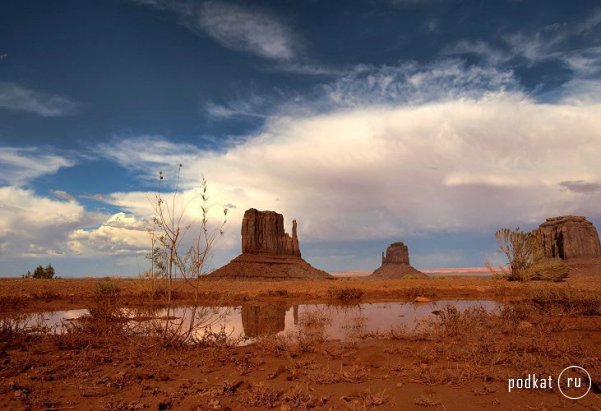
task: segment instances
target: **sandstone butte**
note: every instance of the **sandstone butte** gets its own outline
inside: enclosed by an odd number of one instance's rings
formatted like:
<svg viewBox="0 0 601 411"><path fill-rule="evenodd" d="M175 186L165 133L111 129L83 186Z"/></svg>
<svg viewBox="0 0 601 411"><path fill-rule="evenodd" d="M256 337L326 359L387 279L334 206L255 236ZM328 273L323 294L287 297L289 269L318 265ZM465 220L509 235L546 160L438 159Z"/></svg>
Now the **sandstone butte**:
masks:
<svg viewBox="0 0 601 411"><path fill-rule="evenodd" d="M427 275L417 270L410 265L408 247L402 242L395 242L390 245L382 255L382 265L366 278L381 279L390 279L408 277L428 278Z"/></svg>
<svg viewBox="0 0 601 411"><path fill-rule="evenodd" d="M597 230L592 223L582 216L560 216L546 219L538 228L546 257L553 258L562 258L571 268L570 275L588 275L601 274L601 244Z"/></svg>
<svg viewBox="0 0 601 411"><path fill-rule="evenodd" d="M241 231L242 243L242 254L235 258L229 263L209 275L214 278L263 279L317 279L332 278L327 272L315 268L302 259L297 234L297 223L293 219L292 230L292 237L284 231L284 220L282 215L273 211L259 211L255 209L248 209L244 214Z"/></svg>

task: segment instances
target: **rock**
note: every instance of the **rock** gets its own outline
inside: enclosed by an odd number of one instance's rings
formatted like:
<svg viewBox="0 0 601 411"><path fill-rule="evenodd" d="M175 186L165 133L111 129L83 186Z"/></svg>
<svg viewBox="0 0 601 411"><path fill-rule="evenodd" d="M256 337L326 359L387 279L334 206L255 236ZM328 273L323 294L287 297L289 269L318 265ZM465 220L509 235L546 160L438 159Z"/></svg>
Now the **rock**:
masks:
<svg viewBox="0 0 601 411"><path fill-rule="evenodd" d="M242 241L242 254L235 258L229 263L210 274L210 278L261 279L317 279L332 278L329 274L324 271L315 268L302 259L297 234L297 224L294 219L292 226L292 237L285 232L282 215L273 211L259 211L255 209L249 209L244 214L241 231Z"/></svg>
<svg viewBox="0 0 601 411"><path fill-rule="evenodd" d="M419 296L414 299L414 302L419 303L430 302L433 300L427 297Z"/></svg>
<svg viewBox="0 0 601 411"><path fill-rule="evenodd" d="M382 265L366 278L378 279L377 278L387 279L402 278L427 278L428 276L412 267L409 262L409 256L408 247L402 242L395 242L390 245L382 255Z"/></svg>
<svg viewBox="0 0 601 411"><path fill-rule="evenodd" d="M561 216L547 219L545 223L541 224L538 229L546 258L562 258L570 267L570 276L587 275L601 275L601 244L597 230L592 223L582 216Z"/></svg>
<svg viewBox="0 0 601 411"><path fill-rule="evenodd" d="M272 211L259 211L255 209L250 209L245 212L243 219L241 232L242 240L242 253L262 253L280 255L288 255L301 257L297 235L297 225L296 220L293 220L292 231L292 237L284 231L283 215Z"/></svg>
<svg viewBox="0 0 601 411"><path fill-rule="evenodd" d="M386 253L382 252L382 264L389 263L410 264L409 259L408 247L402 242L394 242L386 249Z"/></svg>
<svg viewBox="0 0 601 411"><path fill-rule="evenodd" d="M539 228L541 235L546 257L557 257L567 260L578 258L601 258L601 245L597 231L593 224L584 217L580 216L563 216L559 217L548 218L545 223L541 224Z"/></svg>

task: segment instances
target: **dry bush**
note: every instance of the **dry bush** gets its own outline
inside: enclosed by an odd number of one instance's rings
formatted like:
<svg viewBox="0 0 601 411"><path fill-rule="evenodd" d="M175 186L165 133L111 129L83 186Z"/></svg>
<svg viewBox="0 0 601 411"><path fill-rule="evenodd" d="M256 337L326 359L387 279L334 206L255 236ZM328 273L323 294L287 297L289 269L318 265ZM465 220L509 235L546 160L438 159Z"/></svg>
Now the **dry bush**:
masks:
<svg viewBox="0 0 601 411"><path fill-rule="evenodd" d="M423 394L417 398L414 402L415 405L426 408L439 407L443 406L442 402L436 397L432 394L426 393L427 394Z"/></svg>
<svg viewBox="0 0 601 411"><path fill-rule="evenodd" d="M392 340L407 340L416 335L409 331L405 325L397 325L390 328L390 330L382 335L384 338Z"/></svg>
<svg viewBox="0 0 601 411"><path fill-rule="evenodd" d="M276 407L279 403L282 392L274 390L268 387L262 382L252 386L246 401L250 405L255 407L259 407L263 409L270 409Z"/></svg>
<svg viewBox="0 0 601 411"><path fill-rule="evenodd" d="M478 307L469 308L461 312L451 305L437 311L437 319L424 321L420 326L419 338L425 338L434 344L434 350L411 353L415 358L414 370L422 382L437 384L455 381L462 384L474 379L491 380L502 380L515 372L525 369L535 372L545 372L543 364L570 362L582 363L588 356L580 343L560 333L564 324L546 315L528 314L530 308L509 309L498 312L490 312ZM450 362L439 368L430 368L429 364L435 363L435 358L444 358Z"/></svg>
<svg viewBox="0 0 601 411"><path fill-rule="evenodd" d="M298 324L297 343L300 351L309 352L313 352L325 342L327 338L326 331L327 327L332 321L328 315L322 311L318 310L306 311L300 315Z"/></svg>
<svg viewBox="0 0 601 411"><path fill-rule="evenodd" d="M325 399L317 399L310 393L308 388L304 388L297 384L289 390L282 395L282 400L293 410L306 410L314 408L319 405L325 404Z"/></svg>
<svg viewBox="0 0 601 411"><path fill-rule="evenodd" d="M499 245L499 249L506 257L508 261L508 269L494 270L491 265L486 263L496 277L504 277L511 281L518 281L541 280L558 282L563 280L568 277L570 268L564 261L558 258L547 258L545 255L539 230L528 232L524 232L517 228L513 230L506 228L502 228L495 233L495 237Z"/></svg>
<svg viewBox="0 0 601 411"><path fill-rule="evenodd" d="M345 330L346 337L343 343L345 348L352 348L356 346L360 341L370 337L372 337L376 335L367 331L367 318L363 316L358 316L350 319L350 323L341 327Z"/></svg>
<svg viewBox="0 0 601 411"><path fill-rule="evenodd" d="M29 300L22 296L0 296L0 313L3 313L11 311L17 311L27 306Z"/></svg>
<svg viewBox="0 0 601 411"><path fill-rule="evenodd" d="M47 290L44 291L40 293L35 293L30 296L34 300L42 300L45 302L49 302L54 301L60 299L60 294Z"/></svg>
<svg viewBox="0 0 601 411"><path fill-rule="evenodd" d="M370 389L362 392L358 395L361 401L364 408L368 408L377 407L386 404L388 401L388 397L385 395L386 391L385 389L378 393L372 393Z"/></svg>
<svg viewBox="0 0 601 411"><path fill-rule="evenodd" d="M263 335L258 337L255 341L254 346L263 351L268 352L272 354L278 355L285 352L289 352L292 348L292 342L288 335L272 334L274 335Z"/></svg>
<svg viewBox="0 0 601 411"><path fill-rule="evenodd" d="M404 296L412 300L416 298L417 297L427 297L432 298L436 296L435 294L435 290L431 288L421 287L410 287L403 291Z"/></svg>
<svg viewBox="0 0 601 411"><path fill-rule="evenodd" d="M351 366L346 368L342 366L336 371L329 369L322 369L318 368L306 374L309 380L315 383L322 384L352 383L354 384L363 383L369 379L369 370L364 366L360 364L354 364Z"/></svg>
<svg viewBox="0 0 601 411"><path fill-rule="evenodd" d="M33 335L31 327L28 325L26 316L21 315L19 316L15 316L0 318L0 347L4 344L11 346L20 346L30 341Z"/></svg>
<svg viewBox="0 0 601 411"><path fill-rule="evenodd" d="M333 300L336 300L344 302L359 300L361 299L364 293L363 290L357 288L351 287L345 287L343 288L332 288L328 290L328 297Z"/></svg>
<svg viewBox="0 0 601 411"><path fill-rule="evenodd" d="M527 298L534 306L550 314L556 314L601 315L601 296L593 292L578 290L570 288L554 288L548 287L531 291L531 295Z"/></svg>
<svg viewBox="0 0 601 411"><path fill-rule="evenodd" d="M82 327L80 331L88 332L99 336L116 335L121 335L124 331L125 323L127 320L121 307L121 290L116 283L111 280L102 280L97 283L95 289L93 303L88 306L89 315L81 318L80 320Z"/></svg>
<svg viewBox="0 0 601 411"><path fill-rule="evenodd" d="M213 331L211 327L205 327L200 334L193 337L191 343L196 346L204 348L208 347L223 348L229 348L238 346L247 339L244 335L242 335L236 337L232 336L232 332L227 332L225 325L222 325L218 331Z"/></svg>

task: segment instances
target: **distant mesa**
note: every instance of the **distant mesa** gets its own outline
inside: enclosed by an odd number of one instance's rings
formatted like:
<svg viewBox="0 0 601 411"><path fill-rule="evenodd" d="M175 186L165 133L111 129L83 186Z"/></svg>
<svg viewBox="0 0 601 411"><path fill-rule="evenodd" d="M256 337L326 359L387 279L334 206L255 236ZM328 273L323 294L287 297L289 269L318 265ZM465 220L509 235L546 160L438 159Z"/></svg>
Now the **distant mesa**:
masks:
<svg viewBox="0 0 601 411"><path fill-rule="evenodd" d="M421 278L427 278L427 275L417 270L410 265L408 247L402 242L394 242L382 254L382 265L371 274L368 278L383 279L390 279L414 277Z"/></svg>
<svg viewBox="0 0 601 411"><path fill-rule="evenodd" d="M561 216L557 217L547 218L545 222L539 226L540 235L546 258L562 258L572 268L571 275L578 275L601 274L601 244L598 233L594 225L583 216Z"/></svg>
<svg viewBox="0 0 601 411"><path fill-rule="evenodd" d="M332 278L329 274L324 271L315 268L302 259L297 234L297 224L294 219L292 226L292 237L284 231L284 220L282 215L273 211L260 211L251 208L244 213L241 232L242 240L242 253L226 265L213 272L209 277L220 278L251 279L317 279Z"/></svg>

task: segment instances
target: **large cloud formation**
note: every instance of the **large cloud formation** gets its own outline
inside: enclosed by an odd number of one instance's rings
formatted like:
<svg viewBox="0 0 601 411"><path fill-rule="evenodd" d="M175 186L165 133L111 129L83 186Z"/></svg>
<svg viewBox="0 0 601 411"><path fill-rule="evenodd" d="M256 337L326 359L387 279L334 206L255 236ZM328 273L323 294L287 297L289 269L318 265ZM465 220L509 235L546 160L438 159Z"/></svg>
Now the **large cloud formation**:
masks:
<svg viewBox="0 0 601 411"><path fill-rule="evenodd" d="M150 176L160 168L168 169L183 161L181 185L189 190L198 185L200 176L205 175L210 182L215 204L236 204L232 218L236 222L245 208L275 209L300 220L301 234L305 240L374 239L401 236L408 233L491 231L501 226L539 222L551 215L575 212L598 218L600 212L595 206L601 199L601 191L581 188L598 187L601 181L601 105L542 104L517 93L484 93L476 99L462 98L413 106L385 105L339 110L323 114L272 117L259 133L222 152L209 152L187 148L163 151L162 164L157 163L157 153L172 144L158 138L141 137L122 141L117 154L107 151L107 155ZM142 215L149 213L147 193L123 193L112 197L112 203Z"/></svg>
<svg viewBox="0 0 601 411"><path fill-rule="evenodd" d="M455 59L424 68L409 64L398 67L361 67L267 117L262 129L214 151L149 135L119 138L97 147L100 154L147 179L155 178L161 169L164 173L164 193L174 189L175 171L183 164L178 184L185 207L183 225L200 217L198 188L203 175L208 179L212 221L220 219L223 207L229 207L229 227L215 264L229 259L239 251L239 222L245 208L273 209L299 221L302 243L375 240L444 233L491 233L500 226L534 225L555 214L580 213L594 219L601 218L597 205L601 198L601 104L573 93L551 103L537 100L521 91L511 72L479 67L464 67ZM134 192L106 194L102 199L126 213L113 216L87 213L77 201L61 194L62 201L40 198L24 188L10 187L0 189L1 253L13 247L11 238L18 238L18 246L28 253L69 253L83 257L103 255L142 255L149 246L147 232L152 215L153 192ZM332 264L328 269L354 269L357 256L320 256ZM437 253L422 263L442 265ZM70 165L57 162L57 167Z"/></svg>

